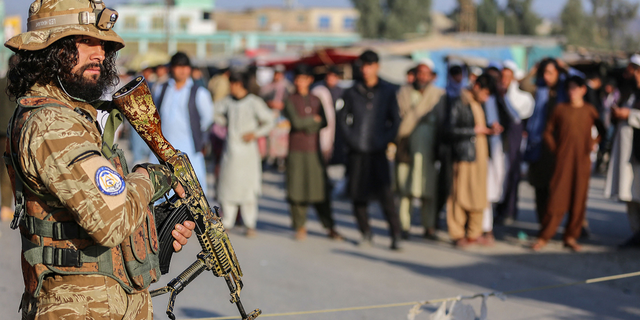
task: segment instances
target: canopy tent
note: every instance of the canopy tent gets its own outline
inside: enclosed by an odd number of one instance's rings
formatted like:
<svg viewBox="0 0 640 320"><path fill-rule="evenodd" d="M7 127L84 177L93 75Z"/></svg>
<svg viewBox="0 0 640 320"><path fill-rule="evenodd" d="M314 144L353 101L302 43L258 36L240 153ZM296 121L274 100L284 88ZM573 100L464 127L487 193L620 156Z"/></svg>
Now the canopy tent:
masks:
<svg viewBox="0 0 640 320"><path fill-rule="evenodd" d="M436 81L436 85L442 87L446 85L447 64L445 60L449 57L455 57L465 62L470 65L481 67L486 67L492 62L496 62L500 63L506 60L511 60L515 62L521 70L526 71L538 61L545 57L559 57L563 54L560 46L548 47L527 47L519 45L504 47L494 47L455 49L446 49L427 51L415 51L411 56L414 61L419 61L420 59L429 58L434 62L435 66L434 71L439 75Z"/></svg>

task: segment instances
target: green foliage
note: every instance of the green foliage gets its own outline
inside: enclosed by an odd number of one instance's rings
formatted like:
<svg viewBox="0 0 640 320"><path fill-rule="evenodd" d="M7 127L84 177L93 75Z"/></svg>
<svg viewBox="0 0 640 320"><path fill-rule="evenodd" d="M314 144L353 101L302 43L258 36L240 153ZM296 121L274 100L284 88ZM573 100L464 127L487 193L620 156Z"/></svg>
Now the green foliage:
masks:
<svg viewBox="0 0 640 320"><path fill-rule="evenodd" d="M482 0L477 9L477 18L478 32L485 33L496 33L497 25L497 20L501 15L499 6L496 0Z"/></svg>
<svg viewBox="0 0 640 320"><path fill-rule="evenodd" d="M596 1L592 0L597 6L592 18L596 26L596 32L602 46L607 46L611 49L631 49L636 50L636 48L630 48L626 31L627 24L636 18L639 5L638 3L632 3L627 0L600 0Z"/></svg>
<svg viewBox="0 0 640 320"><path fill-rule="evenodd" d="M589 18L584 11L581 0L568 0L568 1L562 11L560 18L562 26L562 32L565 36L569 44L584 46L590 46L593 42L593 34L592 29L589 24Z"/></svg>
<svg viewBox="0 0 640 320"><path fill-rule="evenodd" d="M360 12L360 17L358 21L358 29L362 36L366 38L383 38L398 39L402 38L409 33L427 33L430 23L430 16L431 0L351 0L354 6Z"/></svg>
<svg viewBox="0 0 640 320"><path fill-rule="evenodd" d="M507 5L503 13L505 21L505 33L508 34L535 35L537 26L541 23L541 19L532 9L533 0L508 0Z"/></svg>
<svg viewBox="0 0 640 320"><path fill-rule="evenodd" d="M354 7L359 11L360 15L357 24L358 29L361 35L365 38L378 38L381 34L382 28L381 24L384 16L380 0L352 0Z"/></svg>
<svg viewBox="0 0 640 320"><path fill-rule="evenodd" d="M482 0L477 6L477 31L483 33L496 33L498 28L498 20L504 21L504 31L506 34L527 35L535 35L537 26L541 23L541 19L532 8L534 0L508 0L505 7L501 8L497 0ZM458 5L449 16L457 23L459 23L460 3L458 0Z"/></svg>
<svg viewBox="0 0 640 320"><path fill-rule="evenodd" d="M426 33L427 30L430 23L430 14L431 0L387 0L388 10L388 14L384 24L384 37L397 39L408 33Z"/></svg>
<svg viewBox="0 0 640 320"><path fill-rule="evenodd" d="M580 0L569 0L563 9L561 17L562 27L562 32L567 38L567 42L572 45L617 50L636 50L635 46L638 42L633 35L627 34L626 29L629 22L633 21L636 17L639 5L638 3L633 3L628 0L590 0L592 9L590 13L586 13L583 8Z"/></svg>

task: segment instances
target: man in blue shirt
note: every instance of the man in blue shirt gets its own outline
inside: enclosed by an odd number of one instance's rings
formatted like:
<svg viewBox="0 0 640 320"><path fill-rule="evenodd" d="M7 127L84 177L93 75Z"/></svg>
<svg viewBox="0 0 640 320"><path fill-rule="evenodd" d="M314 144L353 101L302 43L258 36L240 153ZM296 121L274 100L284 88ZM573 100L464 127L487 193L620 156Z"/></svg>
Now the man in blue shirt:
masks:
<svg viewBox="0 0 640 320"><path fill-rule="evenodd" d="M193 166L203 190L207 195L206 169L203 151L206 133L213 122L214 107L210 94L206 88L196 85L191 78L192 67L188 56L184 53L178 52L170 60L171 78L164 84L155 88L153 92L154 100L159 110L162 123L162 131L166 139L177 149L187 154Z"/></svg>

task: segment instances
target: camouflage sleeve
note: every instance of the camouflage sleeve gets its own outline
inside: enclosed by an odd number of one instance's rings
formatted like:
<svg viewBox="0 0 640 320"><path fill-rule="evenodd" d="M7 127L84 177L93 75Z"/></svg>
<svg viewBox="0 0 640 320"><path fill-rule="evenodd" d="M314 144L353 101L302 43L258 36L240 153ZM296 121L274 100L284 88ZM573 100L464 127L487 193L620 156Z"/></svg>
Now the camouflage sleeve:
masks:
<svg viewBox="0 0 640 320"><path fill-rule="evenodd" d="M152 202L154 202L162 197L174 187L176 186L178 182L177 178L171 171L167 166L157 164L145 163L134 166L131 172L135 172L137 168L141 167L147 170L150 179L154 187L155 192L152 198Z"/></svg>
<svg viewBox="0 0 640 320"><path fill-rule="evenodd" d="M140 173L132 173L124 178L119 175L111 163L100 154L101 135L95 124L70 109L58 108L48 108L35 114L23 130L20 147L22 154L21 161L27 178L38 191L51 193L57 197L63 205L71 211L79 225L85 229L98 244L109 247L117 246L141 224L155 189L150 180Z"/></svg>

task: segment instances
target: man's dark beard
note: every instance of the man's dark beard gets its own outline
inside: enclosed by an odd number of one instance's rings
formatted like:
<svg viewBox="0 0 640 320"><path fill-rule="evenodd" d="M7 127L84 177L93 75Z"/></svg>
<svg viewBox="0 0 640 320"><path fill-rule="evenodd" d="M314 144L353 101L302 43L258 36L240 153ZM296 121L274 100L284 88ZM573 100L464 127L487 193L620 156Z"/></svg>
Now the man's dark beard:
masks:
<svg viewBox="0 0 640 320"><path fill-rule="evenodd" d="M98 100L106 91L109 85L109 81L106 76L107 74L106 70L103 64L96 63L92 63L84 66L75 73L70 74L67 76L60 78L61 85L63 86L65 91L72 97L81 99L87 102L92 102ZM100 74L97 79L88 79L82 75L85 73L86 69L100 67Z"/></svg>
<svg viewBox="0 0 640 320"><path fill-rule="evenodd" d="M416 80L416 81L413 82L413 86L415 90L419 91L423 91L429 84L429 82L423 83L420 82Z"/></svg>

